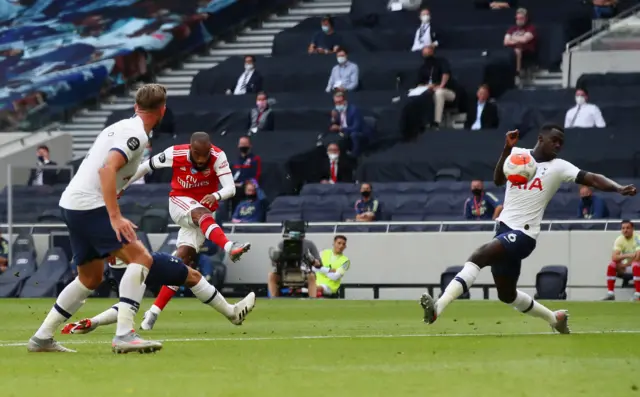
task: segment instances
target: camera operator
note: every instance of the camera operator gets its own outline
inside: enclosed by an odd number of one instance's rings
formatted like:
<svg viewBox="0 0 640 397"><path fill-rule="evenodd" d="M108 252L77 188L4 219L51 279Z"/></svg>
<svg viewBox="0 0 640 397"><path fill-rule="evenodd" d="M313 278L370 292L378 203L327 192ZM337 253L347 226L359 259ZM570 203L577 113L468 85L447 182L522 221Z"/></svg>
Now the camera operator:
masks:
<svg viewBox="0 0 640 397"><path fill-rule="evenodd" d="M315 274L309 274L308 279L308 287L311 295L311 289L318 290L325 296L329 296L337 294L340 286L342 278L348 270L350 266L350 259L343 253L346 248L347 237L341 235L335 235L332 249L326 249L321 252L321 262L315 260L313 266L313 270Z"/></svg>
<svg viewBox="0 0 640 397"><path fill-rule="evenodd" d="M284 274L293 274L299 276L297 281L302 282L302 277L306 277L311 271L312 266L321 266L319 259L320 255L316 245L311 241L305 239L305 223L302 221L285 221L284 226L283 240L278 244L277 248L270 248L269 255L274 269L268 275L268 289L271 298L276 297L280 295L280 289ZM317 293L314 276L314 282L309 284L308 292L310 297L316 297Z"/></svg>

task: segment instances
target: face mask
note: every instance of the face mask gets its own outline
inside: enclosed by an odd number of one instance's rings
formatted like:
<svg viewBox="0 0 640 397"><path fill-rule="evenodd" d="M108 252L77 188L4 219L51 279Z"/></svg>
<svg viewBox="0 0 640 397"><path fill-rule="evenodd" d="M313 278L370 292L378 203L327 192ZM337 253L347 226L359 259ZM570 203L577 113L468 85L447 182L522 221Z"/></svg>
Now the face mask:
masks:
<svg viewBox="0 0 640 397"><path fill-rule="evenodd" d="M472 189L471 191L474 196L480 196L482 193L482 189Z"/></svg>
<svg viewBox="0 0 640 397"><path fill-rule="evenodd" d="M244 66L247 71L253 70L254 66L253 64L245 64Z"/></svg>
<svg viewBox="0 0 640 397"><path fill-rule="evenodd" d="M592 197L590 196L584 196L586 197L582 197L582 202L586 205L590 205L592 201Z"/></svg>
<svg viewBox="0 0 640 397"><path fill-rule="evenodd" d="M346 61L346 57L337 57L337 62L340 64L344 64Z"/></svg>
<svg viewBox="0 0 640 397"><path fill-rule="evenodd" d="M371 192L369 191L365 191L361 192L362 197L365 198L369 198L371 196Z"/></svg>
<svg viewBox="0 0 640 397"><path fill-rule="evenodd" d="M334 161L338 159L339 155L340 154L332 153L327 153L328 156L331 161Z"/></svg>
<svg viewBox="0 0 640 397"><path fill-rule="evenodd" d="M44 163L44 157L42 156L38 156L37 158L39 162Z"/></svg>
<svg viewBox="0 0 640 397"><path fill-rule="evenodd" d="M239 149L240 153L245 154L247 154L249 152L250 148L246 146L241 146L243 147L239 147Z"/></svg>
<svg viewBox="0 0 640 397"><path fill-rule="evenodd" d="M576 96L575 99L577 105L582 105L586 102L586 98L583 96Z"/></svg>
<svg viewBox="0 0 640 397"><path fill-rule="evenodd" d="M335 107L336 111L341 112L343 112L346 108L346 106L344 105L336 105Z"/></svg>
<svg viewBox="0 0 640 397"><path fill-rule="evenodd" d="M420 19L423 23L426 23L430 22L430 15L422 15L421 14Z"/></svg>
<svg viewBox="0 0 640 397"><path fill-rule="evenodd" d="M322 31L326 33L329 31L329 26L322 25L324 26L321 26Z"/></svg>
<svg viewBox="0 0 640 397"><path fill-rule="evenodd" d="M249 200L255 200L257 196L256 194L248 194L244 196Z"/></svg>
<svg viewBox="0 0 640 397"><path fill-rule="evenodd" d="M267 103L268 102L264 100L260 100L256 102L257 107L261 109L267 108L266 107Z"/></svg>

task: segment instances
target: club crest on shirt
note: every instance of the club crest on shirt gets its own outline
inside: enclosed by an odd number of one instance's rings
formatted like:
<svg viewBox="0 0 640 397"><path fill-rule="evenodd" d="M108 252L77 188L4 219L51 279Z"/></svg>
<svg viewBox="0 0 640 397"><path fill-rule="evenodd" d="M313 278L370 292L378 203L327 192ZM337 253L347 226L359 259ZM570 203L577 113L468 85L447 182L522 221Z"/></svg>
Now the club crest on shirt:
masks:
<svg viewBox="0 0 640 397"><path fill-rule="evenodd" d="M195 201L191 201L190 203L191 205L195 205L198 203Z"/></svg>
<svg viewBox="0 0 640 397"><path fill-rule="evenodd" d="M159 161L162 163L165 163L166 159L166 157L164 153L161 153L159 157Z"/></svg>

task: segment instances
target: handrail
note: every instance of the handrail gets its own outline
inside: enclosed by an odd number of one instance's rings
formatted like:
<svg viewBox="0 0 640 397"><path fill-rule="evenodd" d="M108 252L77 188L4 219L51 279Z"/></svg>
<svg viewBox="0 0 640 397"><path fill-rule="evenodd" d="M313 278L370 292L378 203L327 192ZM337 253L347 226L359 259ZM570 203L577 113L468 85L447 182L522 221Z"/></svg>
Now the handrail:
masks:
<svg viewBox="0 0 640 397"><path fill-rule="evenodd" d="M613 24L622 20L635 13L640 10L640 4L636 4L636 5L622 12L622 13L611 19L605 24L597 28L591 30L577 37L566 43L565 48L565 52L569 52L570 48L595 35L609 29Z"/></svg>

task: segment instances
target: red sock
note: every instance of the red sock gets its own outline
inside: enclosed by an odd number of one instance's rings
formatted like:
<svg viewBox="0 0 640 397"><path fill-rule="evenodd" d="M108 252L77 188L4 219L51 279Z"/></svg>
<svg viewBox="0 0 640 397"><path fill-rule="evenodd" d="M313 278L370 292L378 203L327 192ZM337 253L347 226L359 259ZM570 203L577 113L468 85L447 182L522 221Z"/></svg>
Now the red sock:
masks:
<svg viewBox="0 0 640 397"><path fill-rule="evenodd" d="M223 231L215 222L211 214L206 214L201 217L198 222L199 226L201 230L204 234L207 239L211 241L218 246L224 249L226 245L229 241Z"/></svg>
<svg viewBox="0 0 640 397"><path fill-rule="evenodd" d="M617 267L615 262L611 262L608 266L607 271L607 286L608 292L613 293L615 288L615 284L617 275Z"/></svg>
<svg viewBox="0 0 640 397"><path fill-rule="evenodd" d="M154 303L154 305L158 307L162 311L168 303L173 297L176 293L178 291L172 288L173 287L163 286L160 291Z"/></svg>
<svg viewBox="0 0 640 397"><path fill-rule="evenodd" d="M632 265L632 271L634 282L634 283L636 294L640 294L640 263L636 262L635 261Z"/></svg>

